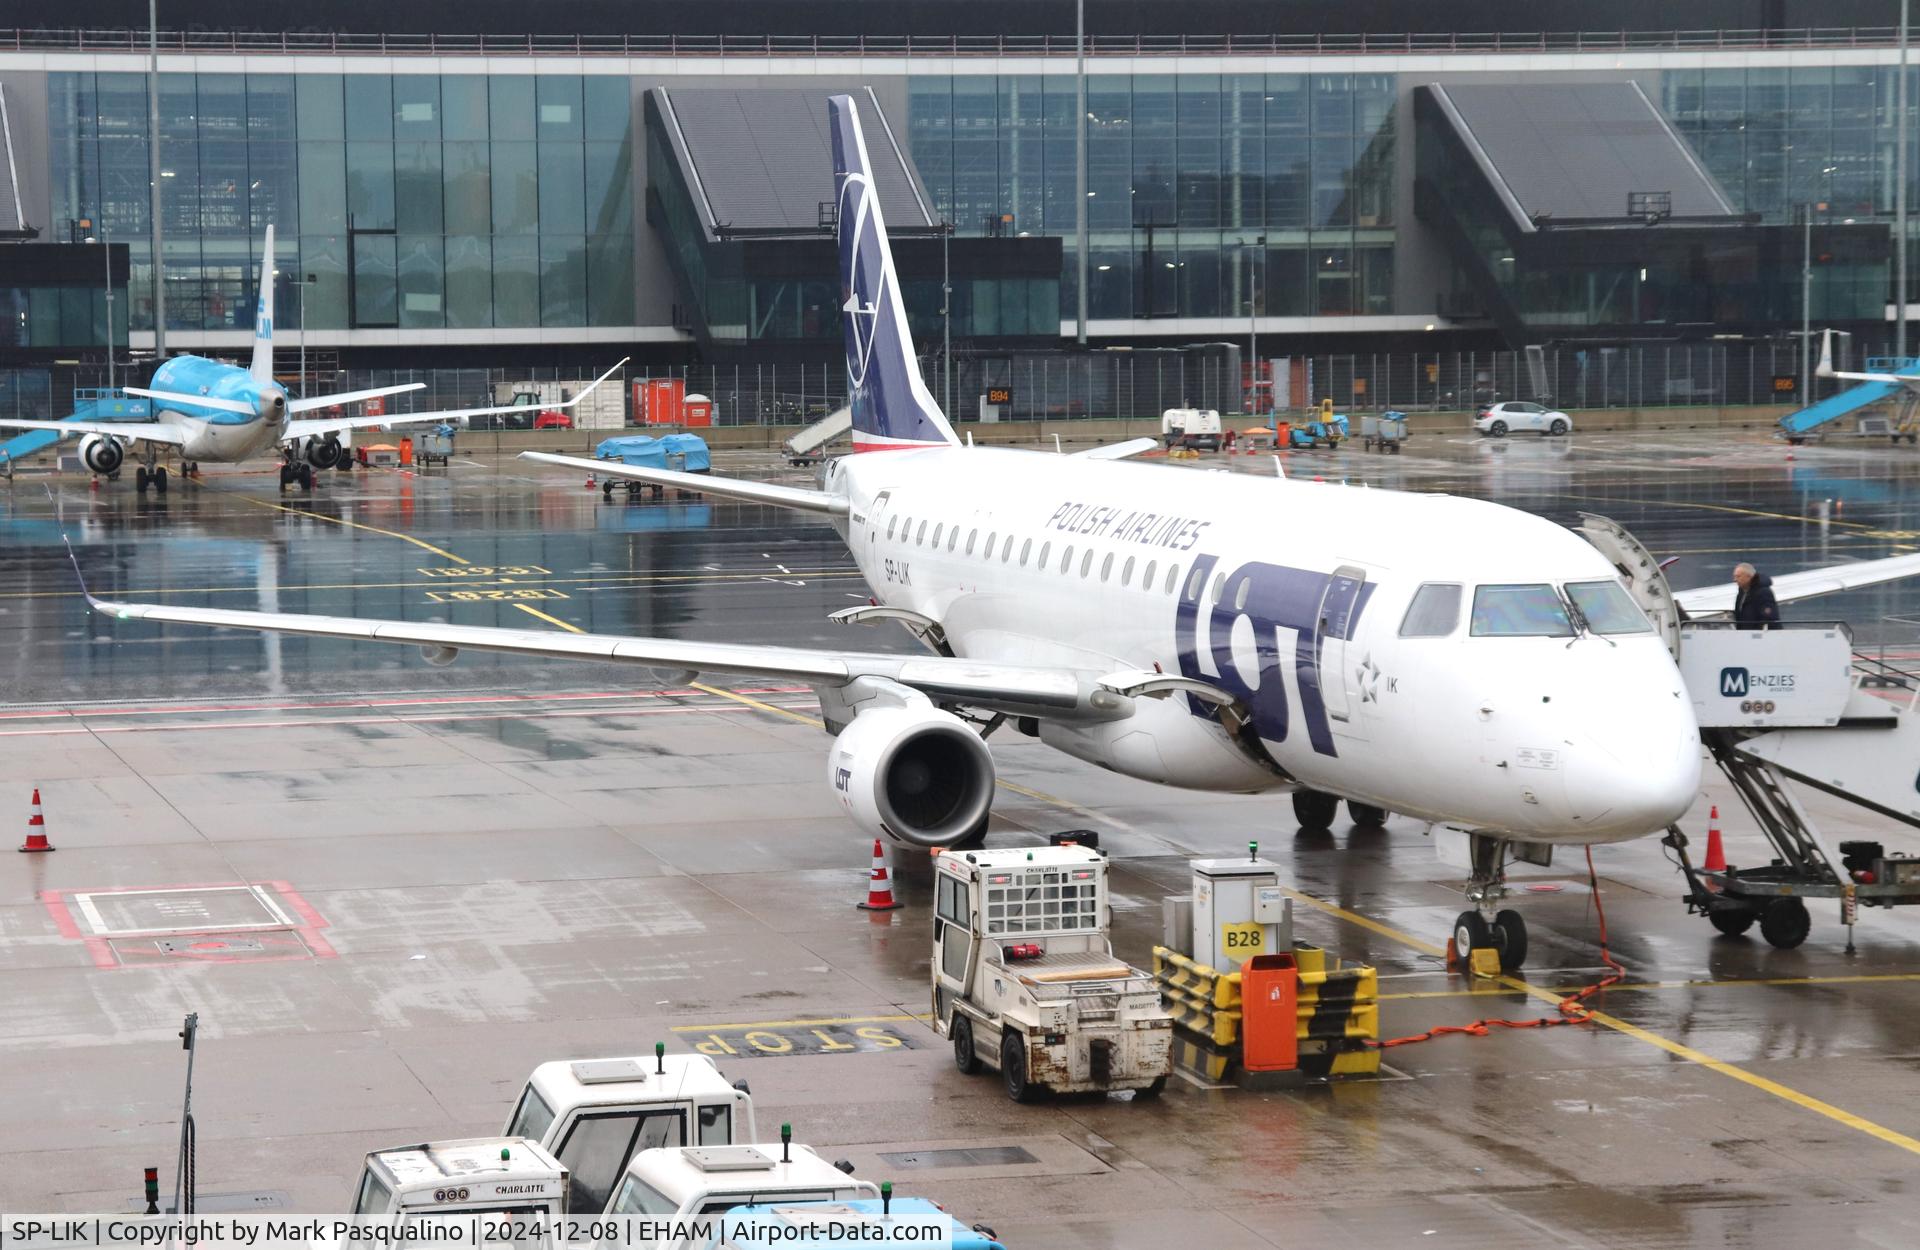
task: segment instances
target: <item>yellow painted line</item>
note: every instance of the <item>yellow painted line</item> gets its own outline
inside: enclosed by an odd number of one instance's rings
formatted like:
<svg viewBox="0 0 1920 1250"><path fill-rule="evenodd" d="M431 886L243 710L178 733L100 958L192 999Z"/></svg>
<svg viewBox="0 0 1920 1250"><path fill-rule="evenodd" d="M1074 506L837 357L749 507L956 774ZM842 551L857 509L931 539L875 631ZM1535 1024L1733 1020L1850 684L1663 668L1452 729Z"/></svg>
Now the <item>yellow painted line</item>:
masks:
<svg viewBox="0 0 1920 1250"><path fill-rule="evenodd" d="M294 515L323 521L400 540L412 544L460 565L467 565L473 562L412 536L374 526L255 498L245 495L236 494L232 496L254 505L278 510Z"/></svg>
<svg viewBox="0 0 1920 1250"><path fill-rule="evenodd" d="M1848 1111L1638 1026L1601 1011L1590 1009L1590 1021L1811 1112L1916 1155L1920 1155L1920 1140L1873 1122ZM1445 955L1442 948L1323 900L1289 889L1287 893L1301 902L1424 953ZM1557 1007L1565 994L1504 975L1496 983Z"/></svg>
<svg viewBox="0 0 1920 1250"><path fill-rule="evenodd" d="M779 707L739 693L693 681L690 686L694 689L730 700L756 710L776 715L817 728L824 728L824 722L820 719Z"/></svg>
<svg viewBox="0 0 1920 1250"><path fill-rule="evenodd" d="M1700 979L1617 984L1606 987L1608 993L1631 991L1662 991L1682 989L1723 989L1727 988L1816 986L1911 982L1920 981L1920 973L1897 973L1893 974L1868 974L1822 977ZM1378 1001L1474 997L1505 994L1512 992L1497 986L1378 994ZM1579 992L1585 986L1546 987L1547 993L1563 996Z"/></svg>
<svg viewBox="0 0 1920 1250"><path fill-rule="evenodd" d="M1730 506L1689 501L1633 499L1629 498L1568 496L1573 499L1589 502L1638 505L1648 507L1672 507L1714 511L1767 519L1777 519L1798 522L1809 522L1867 530L1876 530L1877 526L1869 522L1856 522L1833 518L1822 518L1800 514L1788 514Z"/></svg>
<svg viewBox="0 0 1920 1250"><path fill-rule="evenodd" d="M878 1023L895 1023L924 1020L931 1017L907 1014L783 1020L753 1022L670 1026L670 1032L703 1032L719 1030L765 1030L781 1028Z"/></svg>
<svg viewBox="0 0 1920 1250"><path fill-rule="evenodd" d="M577 634L584 634L585 630L568 622L564 621L525 603L517 603L513 605L520 610L566 631Z"/></svg>

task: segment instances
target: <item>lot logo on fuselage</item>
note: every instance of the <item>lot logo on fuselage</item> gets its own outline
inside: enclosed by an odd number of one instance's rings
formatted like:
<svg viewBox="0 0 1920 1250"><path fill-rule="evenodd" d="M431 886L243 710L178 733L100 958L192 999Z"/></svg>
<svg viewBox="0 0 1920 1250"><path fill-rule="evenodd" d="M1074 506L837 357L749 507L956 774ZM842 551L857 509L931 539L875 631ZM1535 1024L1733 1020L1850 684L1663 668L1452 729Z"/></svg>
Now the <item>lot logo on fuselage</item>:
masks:
<svg viewBox="0 0 1920 1250"><path fill-rule="evenodd" d="M1284 743L1290 730L1290 709L1284 681L1277 630L1295 631L1292 660L1308 739L1315 753L1337 757L1323 693L1321 655L1325 638L1350 639L1374 587L1357 578L1259 562L1243 565L1225 577L1217 596L1210 591L1219 558L1204 554L1196 559L1188 582L1198 593L1180 595L1176 615L1176 644L1182 676L1213 682L1248 707L1253 727L1264 742ZM1234 626L1243 615L1252 623L1257 672L1242 673L1231 646ZM1218 718L1214 706L1189 695L1189 709L1197 716ZM1203 634L1200 605L1211 599ZM1204 650L1213 672L1205 671L1199 658ZM1343 681L1342 674L1328 673L1328 680Z"/></svg>

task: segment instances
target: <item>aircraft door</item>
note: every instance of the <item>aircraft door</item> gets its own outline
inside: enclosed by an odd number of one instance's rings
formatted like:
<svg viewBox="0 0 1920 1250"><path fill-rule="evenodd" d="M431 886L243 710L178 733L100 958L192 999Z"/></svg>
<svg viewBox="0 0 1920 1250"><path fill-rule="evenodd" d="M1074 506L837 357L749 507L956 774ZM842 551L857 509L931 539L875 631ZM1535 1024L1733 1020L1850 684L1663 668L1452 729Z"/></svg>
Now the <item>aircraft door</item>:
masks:
<svg viewBox="0 0 1920 1250"><path fill-rule="evenodd" d="M1354 612L1366 580L1365 570L1354 566L1341 566L1334 573L1323 596L1316 626L1320 641L1319 660L1317 672L1322 699L1329 718L1352 728L1353 707L1356 694L1356 665L1360 662L1348 640Z"/></svg>

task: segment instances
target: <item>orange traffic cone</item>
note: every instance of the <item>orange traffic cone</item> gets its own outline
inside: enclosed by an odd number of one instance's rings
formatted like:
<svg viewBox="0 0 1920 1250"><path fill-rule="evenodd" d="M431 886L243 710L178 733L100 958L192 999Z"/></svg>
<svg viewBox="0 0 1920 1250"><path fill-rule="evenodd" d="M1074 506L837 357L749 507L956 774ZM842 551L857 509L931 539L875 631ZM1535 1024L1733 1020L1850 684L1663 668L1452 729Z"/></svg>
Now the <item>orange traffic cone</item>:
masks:
<svg viewBox="0 0 1920 1250"><path fill-rule="evenodd" d="M55 848L50 843L46 834L39 790L35 788L32 795L32 809L28 824L28 831L25 843L18 850L24 853L53 852Z"/></svg>
<svg viewBox="0 0 1920 1250"><path fill-rule="evenodd" d="M869 890L866 900L856 905L862 910L883 911L897 909L904 906L894 898L889 877L884 848L880 840L875 838Z"/></svg>
<svg viewBox="0 0 1920 1250"><path fill-rule="evenodd" d="M1718 818L1717 805L1710 807L1709 825L1707 839L1707 847L1702 869L1709 872L1726 872L1727 865Z"/></svg>
<svg viewBox="0 0 1920 1250"><path fill-rule="evenodd" d="M589 489L595 489L597 484L593 473L589 471L584 484L584 488Z"/></svg>

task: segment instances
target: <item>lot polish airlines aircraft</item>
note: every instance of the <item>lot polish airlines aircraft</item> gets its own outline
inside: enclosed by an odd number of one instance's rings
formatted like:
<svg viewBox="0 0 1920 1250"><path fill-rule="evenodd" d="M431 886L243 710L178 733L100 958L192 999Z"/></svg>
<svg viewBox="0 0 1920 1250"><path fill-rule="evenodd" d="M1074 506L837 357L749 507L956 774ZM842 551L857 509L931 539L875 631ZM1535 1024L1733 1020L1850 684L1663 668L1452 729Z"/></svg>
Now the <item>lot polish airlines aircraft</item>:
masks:
<svg viewBox="0 0 1920 1250"><path fill-rule="evenodd" d="M80 459L92 473L117 477L129 444L140 443L143 455L136 471L136 489L165 493L169 474L159 460L162 453L177 454L186 473L197 470L199 462L238 463L278 447L282 452L281 489L296 481L310 491L316 470L349 464L339 435L352 429L451 421L514 410L504 406L422 413L298 418L298 414L424 388L423 382L292 399L273 377L273 290L268 268L274 255L274 228L266 227L256 309L255 336L250 366L244 369L195 355L174 356L158 365L149 388L125 387L127 394L146 398L155 416L149 421L31 421L0 419L0 429L30 429L82 435ZM570 400L551 407L570 408L614 371L610 370Z"/></svg>
<svg viewBox="0 0 1920 1250"><path fill-rule="evenodd" d="M917 656L92 601L114 617L420 645L429 662L447 664L463 649L629 662L682 678L703 671L798 680L815 687L832 734L826 778L858 827L918 847L954 846L983 834L995 785L987 734L1005 725L1114 772L1180 787L1237 792L1290 790L1302 825L1325 828L1343 797L1357 823L1378 823L1391 811L1466 832L1473 850L1468 910L1456 922L1461 946L1497 945L1510 968L1525 958L1526 930L1518 912L1499 909L1510 846L1619 842L1666 829L1688 809L1698 790L1702 748L1688 696L1664 637L1622 585L1623 568L1560 524L1489 502L1122 462L1154 439L1067 455L961 445L919 374L854 103L842 96L831 102L847 353L856 453L829 463L819 490L531 454L530 458L822 515L843 534L876 599L836 616L845 622L902 621L935 653ZM1815 591L1915 573L1913 556L1810 580ZM1674 596L1686 607L1727 611L1732 586ZM1781 578L1782 598L1796 597L1796 578Z"/></svg>

